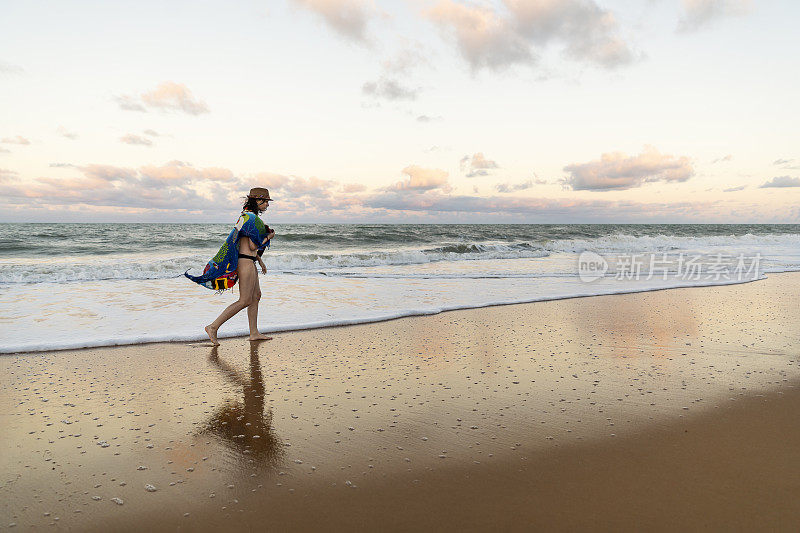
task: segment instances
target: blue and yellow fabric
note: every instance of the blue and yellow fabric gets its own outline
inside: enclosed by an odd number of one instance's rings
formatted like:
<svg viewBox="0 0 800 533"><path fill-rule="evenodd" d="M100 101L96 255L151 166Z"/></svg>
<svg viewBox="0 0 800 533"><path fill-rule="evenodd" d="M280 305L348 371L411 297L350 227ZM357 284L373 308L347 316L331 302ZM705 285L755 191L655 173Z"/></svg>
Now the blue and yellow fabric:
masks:
<svg viewBox="0 0 800 533"><path fill-rule="evenodd" d="M237 268L239 259L238 254L239 242L242 237L249 237L258 247L259 256L269 245L269 241L262 244L267 235L267 228L261 219L254 213L245 210L239 218L234 227L217 253L206 265L202 275L198 276L191 276L187 271L184 275L189 279L209 289L220 291L232 288L238 280Z"/></svg>

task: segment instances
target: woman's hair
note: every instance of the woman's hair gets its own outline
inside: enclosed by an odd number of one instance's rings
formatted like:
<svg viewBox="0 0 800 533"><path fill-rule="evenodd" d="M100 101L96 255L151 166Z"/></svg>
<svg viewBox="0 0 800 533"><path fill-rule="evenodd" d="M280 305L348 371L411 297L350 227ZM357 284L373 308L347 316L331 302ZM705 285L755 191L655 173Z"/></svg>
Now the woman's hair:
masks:
<svg viewBox="0 0 800 533"><path fill-rule="evenodd" d="M258 205L258 199L250 197L247 197L243 206L243 211L249 211L258 214L262 213L265 209L260 209Z"/></svg>

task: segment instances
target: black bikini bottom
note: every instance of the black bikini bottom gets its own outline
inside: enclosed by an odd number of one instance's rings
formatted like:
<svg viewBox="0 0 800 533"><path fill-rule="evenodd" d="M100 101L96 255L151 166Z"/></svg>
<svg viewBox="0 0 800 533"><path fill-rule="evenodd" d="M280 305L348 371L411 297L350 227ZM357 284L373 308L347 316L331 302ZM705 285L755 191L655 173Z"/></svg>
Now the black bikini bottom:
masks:
<svg viewBox="0 0 800 533"><path fill-rule="evenodd" d="M240 253L238 256L240 258L250 259L254 261L255 262L257 262L258 258L254 256L243 254Z"/></svg>

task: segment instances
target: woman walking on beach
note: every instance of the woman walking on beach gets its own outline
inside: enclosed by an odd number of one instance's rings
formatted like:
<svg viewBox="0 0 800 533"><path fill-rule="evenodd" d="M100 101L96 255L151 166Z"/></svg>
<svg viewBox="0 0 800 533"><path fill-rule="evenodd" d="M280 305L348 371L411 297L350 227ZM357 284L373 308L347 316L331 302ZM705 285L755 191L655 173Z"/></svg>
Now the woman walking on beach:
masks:
<svg viewBox="0 0 800 533"><path fill-rule="evenodd" d="M273 231L257 216L266 210L271 200L268 189L257 187L250 190L245 202L241 216L218 253L210 260L201 276L192 276L186 273L186 277L210 289L223 290L230 288L238 281L239 285L239 299L227 307L205 330L213 345L218 345L217 332L222 325L240 311L247 308L249 327L249 340L254 341L271 339L257 330L258 306L261 294L256 263L260 266L262 273L266 273L266 267L260 257L274 235Z"/></svg>

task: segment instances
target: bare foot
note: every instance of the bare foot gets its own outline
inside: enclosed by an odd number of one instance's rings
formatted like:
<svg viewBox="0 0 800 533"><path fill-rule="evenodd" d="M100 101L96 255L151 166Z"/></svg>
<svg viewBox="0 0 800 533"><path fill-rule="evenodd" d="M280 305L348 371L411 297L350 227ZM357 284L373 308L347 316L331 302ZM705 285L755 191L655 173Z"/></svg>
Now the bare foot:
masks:
<svg viewBox="0 0 800 533"><path fill-rule="evenodd" d="M213 325L209 325L204 328L211 341L214 346L219 346L220 343L218 342L217 337L217 329L219 329L212 326Z"/></svg>
<svg viewBox="0 0 800 533"><path fill-rule="evenodd" d="M249 340L252 341L271 340L274 338L262 334L260 333L255 333L257 334L252 334L249 336Z"/></svg>

